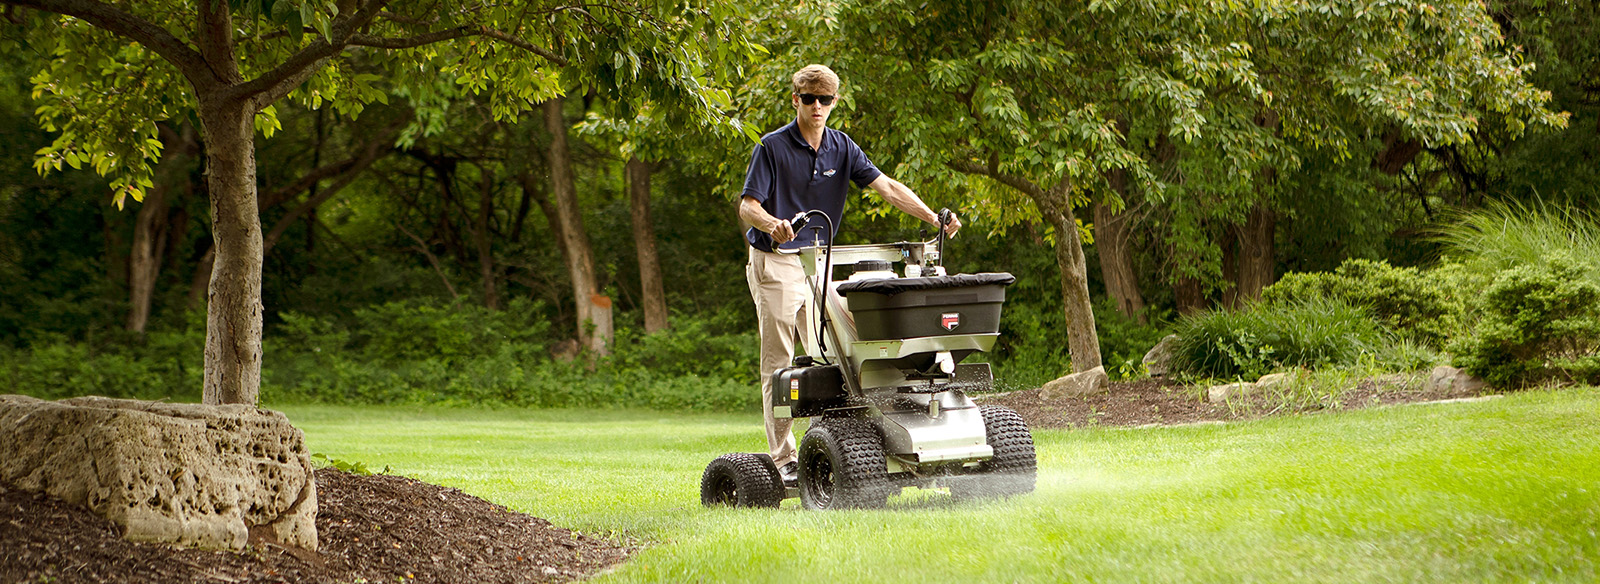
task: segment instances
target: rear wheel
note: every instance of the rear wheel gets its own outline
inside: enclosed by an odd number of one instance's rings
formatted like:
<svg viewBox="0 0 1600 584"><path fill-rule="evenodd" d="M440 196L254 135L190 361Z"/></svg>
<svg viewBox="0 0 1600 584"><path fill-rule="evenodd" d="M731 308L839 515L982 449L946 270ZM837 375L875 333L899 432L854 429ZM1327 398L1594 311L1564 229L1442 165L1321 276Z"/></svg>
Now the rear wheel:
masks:
<svg viewBox="0 0 1600 584"><path fill-rule="evenodd" d="M883 507L890 492L882 441L877 432L869 423L858 419L825 419L808 429L799 447L799 485L800 497L805 508L815 510Z"/></svg>
<svg viewBox="0 0 1600 584"><path fill-rule="evenodd" d="M987 442L993 449L994 455L969 474L952 478L949 485L952 496L958 499L970 499L990 497L1004 498L1033 492L1036 483L1037 465L1033 439L1025 421L1014 411L1005 407L984 405L980 409L985 423Z"/></svg>
<svg viewBox="0 0 1600 584"><path fill-rule="evenodd" d="M766 454L732 453L714 459L703 473L701 484L702 505L709 507L724 505L739 507L758 507L777 508L784 496L784 489L779 474L770 457Z"/></svg>

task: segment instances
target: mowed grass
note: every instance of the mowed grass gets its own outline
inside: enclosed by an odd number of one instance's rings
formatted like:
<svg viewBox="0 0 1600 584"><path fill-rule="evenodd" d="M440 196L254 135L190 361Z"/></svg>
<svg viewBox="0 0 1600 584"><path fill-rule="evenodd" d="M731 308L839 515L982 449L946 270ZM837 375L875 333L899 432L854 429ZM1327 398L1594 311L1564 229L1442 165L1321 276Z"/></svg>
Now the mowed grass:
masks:
<svg viewBox="0 0 1600 584"><path fill-rule="evenodd" d="M448 485L588 533L636 538L648 547L599 582L1325 582L1600 581L1600 389L1526 392L1485 402L1398 407L1214 426L1036 432L1041 468L1038 492L1008 501L953 505L944 494L909 490L886 510L816 513L799 510L791 500L778 510L706 510L698 505L698 481L705 464L722 452L762 450L764 443L756 416L683 416L638 412L284 408L306 434L311 451Z"/></svg>

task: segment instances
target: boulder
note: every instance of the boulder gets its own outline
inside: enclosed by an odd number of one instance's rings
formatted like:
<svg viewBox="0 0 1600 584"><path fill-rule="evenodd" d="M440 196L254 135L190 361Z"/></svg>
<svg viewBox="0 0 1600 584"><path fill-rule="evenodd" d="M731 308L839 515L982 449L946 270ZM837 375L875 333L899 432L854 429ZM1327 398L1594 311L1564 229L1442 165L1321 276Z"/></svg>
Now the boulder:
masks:
<svg viewBox="0 0 1600 584"><path fill-rule="evenodd" d="M1170 365L1178 340L1178 335L1167 335L1145 354L1142 361L1146 367L1151 377L1163 377L1170 372Z"/></svg>
<svg viewBox="0 0 1600 584"><path fill-rule="evenodd" d="M1256 383L1244 382L1213 386L1208 389L1207 396L1209 402L1214 403L1223 403L1230 399L1236 398L1252 394L1258 391L1259 387Z"/></svg>
<svg viewBox="0 0 1600 584"><path fill-rule="evenodd" d="M1441 365L1434 368L1430 373L1428 389L1432 391L1443 392L1453 392L1474 393L1484 390L1487 386L1485 381L1473 376L1461 369L1445 365Z"/></svg>
<svg viewBox="0 0 1600 584"><path fill-rule="evenodd" d="M1109 379L1104 367L1100 366L1088 371L1070 374L1046 383L1041 389L1041 397L1046 400L1087 395L1103 390L1108 383Z"/></svg>
<svg viewBox="0 0 1600 584"><path fill-rule="evenodd" d="M301 432L282 414L245 405L178 404L90 397L48 401L13 394L0 396L0 486L43 493L85 507L119 525L125 539L241 551L253 534L314 552L317 546L315 482Z"/></svg>
<svg viewBox="0 0 1600 584"><path fill-rule="evenodd" d="M1293 380L1296 375L1293 373L1276 373L1263 376L1256 381L1254 385L1259 389L1269 389Z"/></svg>

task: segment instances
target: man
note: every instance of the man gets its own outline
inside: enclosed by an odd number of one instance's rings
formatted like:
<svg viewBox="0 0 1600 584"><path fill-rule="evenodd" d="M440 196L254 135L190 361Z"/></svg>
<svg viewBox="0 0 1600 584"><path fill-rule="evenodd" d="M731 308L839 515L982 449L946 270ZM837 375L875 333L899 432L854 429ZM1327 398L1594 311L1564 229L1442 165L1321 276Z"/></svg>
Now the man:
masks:
<svg viewBox="0 0 1600 584"><path fill-rule="evenodd" d="M750 226L745 236L750 248L746 276L757 309L760 328L760 369L765 425L770 453L786 484L794 485L797 475L797 455L791 420L773 418L771 374L792 362L798 323L806 322L803 307L808 291L798 256L776 253L779 248L794 249L813 244L809 228L801 242L787 221L802 211L818 210L829 215L836 229L841 223L849 182L872 189L897 208L921 220L938 225L937 215L909 188L879 171L847 134L826 127L827 118L837 104L840 82L833 70L821 65L809 65L793 74L791 102L796 111L795 121L765 136L753 150L738 211L742 222ZM824 244L835 236L824 228L816 233ZM954 218L946 231L953 236L962 224ZM809 225L826 225L819 218Z"/></svg>

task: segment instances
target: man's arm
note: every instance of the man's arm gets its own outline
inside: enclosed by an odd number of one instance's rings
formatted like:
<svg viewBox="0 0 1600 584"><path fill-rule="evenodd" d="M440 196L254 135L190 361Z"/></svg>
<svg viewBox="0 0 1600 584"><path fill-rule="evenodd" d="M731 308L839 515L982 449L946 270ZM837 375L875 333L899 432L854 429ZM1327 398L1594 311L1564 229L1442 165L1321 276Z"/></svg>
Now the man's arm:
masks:
<svg viewBox="0 0 1600 584"><path fill-rule="evenodd" d="M760 202L750 196L741 196L739 207L739 217L746 223L761 231L769 234L778 245L794 239L794 234L789 222L774 217L765 211Z"/></svg>
<svg viewBox="0 0 1600 584"><path fill-rule="evenodd" d="M893 206L912 216L937 226L938 222L937 214L933 211L908 187L885 174L881 174L868 185ZM946 229L947 234L953 237L962 225L958 217L952 212L952 221Z"/></svg>

